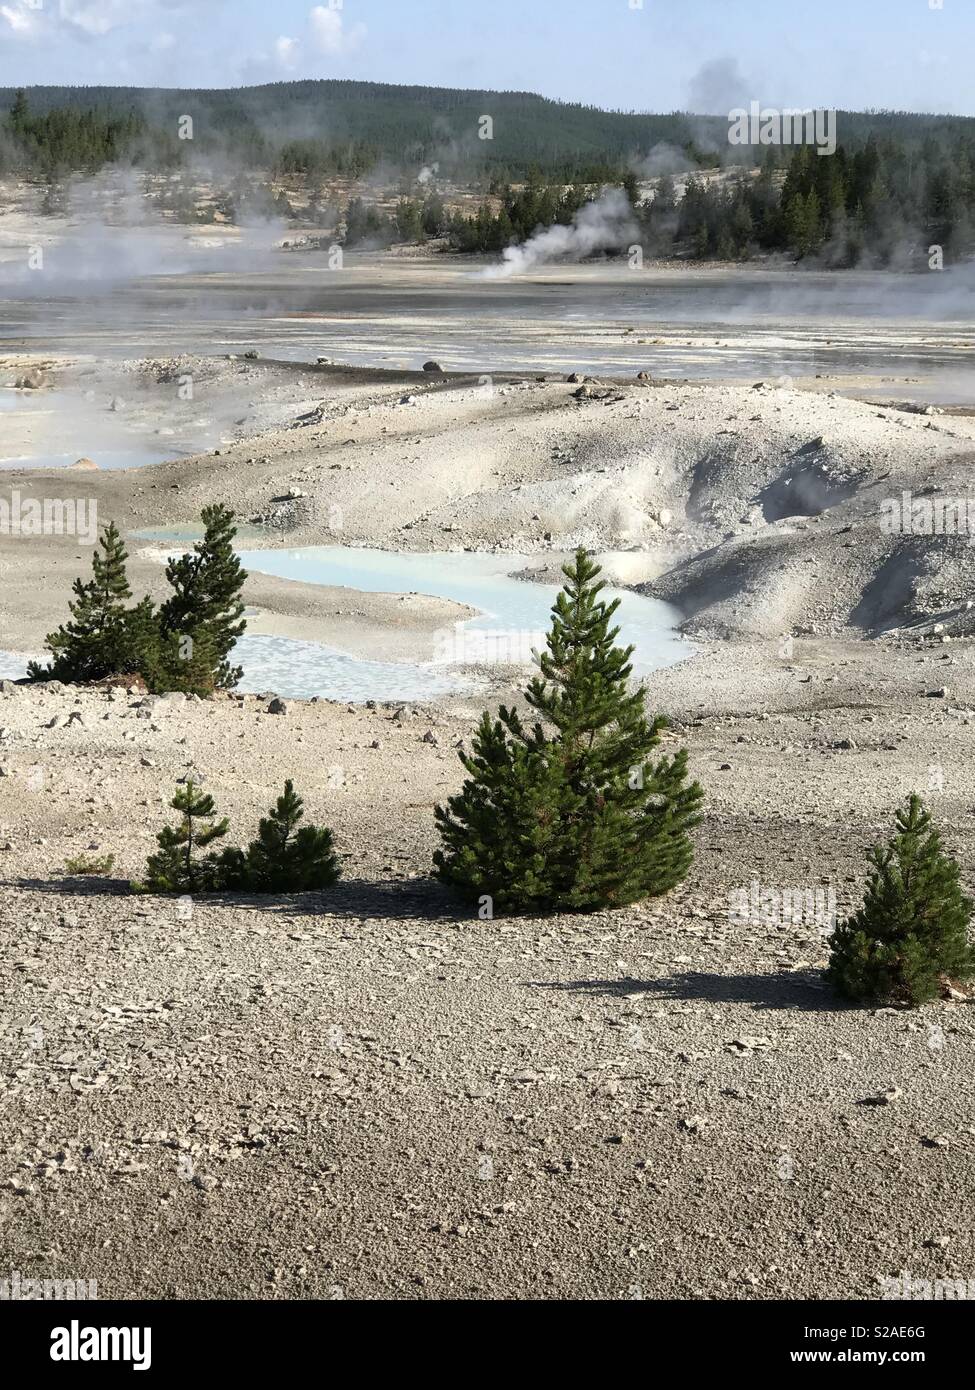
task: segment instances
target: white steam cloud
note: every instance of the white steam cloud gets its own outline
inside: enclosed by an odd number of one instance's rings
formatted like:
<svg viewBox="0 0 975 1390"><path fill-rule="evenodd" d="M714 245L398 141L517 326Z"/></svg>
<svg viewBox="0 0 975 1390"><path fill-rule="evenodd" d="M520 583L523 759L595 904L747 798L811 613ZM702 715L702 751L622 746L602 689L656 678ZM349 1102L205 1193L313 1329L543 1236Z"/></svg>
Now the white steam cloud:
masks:
<svg viewBox="0 0 975 1390"><path fill-rule="evenodd" d="M309 22L312 44L316 51L327 56L334 56L347 54L359 46L366 34L366 26L360 23L354 24L348 30L344 26L343 17L339 8L330 8L320 5L313 8L309 15Z"/></svg>
<svg viewBox="0 0 975 1390"><path fill-rule="evenodd" d="M510 246L503 251L501 264L486 269L483 273L484 278L499 279L529 272L539 265L566 259L576 261L600 251L617 249L639 236L630 201L622 190L613 188L605 190L597 200L587 204L577 212L570 225L554 225L536 232L522 245Z"/></svg>

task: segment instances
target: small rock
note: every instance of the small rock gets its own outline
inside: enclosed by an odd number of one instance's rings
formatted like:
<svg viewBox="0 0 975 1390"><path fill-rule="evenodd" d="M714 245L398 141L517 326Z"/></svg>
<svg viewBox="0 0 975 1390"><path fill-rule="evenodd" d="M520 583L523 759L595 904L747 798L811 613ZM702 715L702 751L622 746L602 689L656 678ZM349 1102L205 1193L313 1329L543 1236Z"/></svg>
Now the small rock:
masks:
<svg viewBox="0 0 975 1390"><path fill-rule="evenodd" d="M38 370L32 370L16 378L15 385L16 389L31 390L37 390L42 388L46 384L44 374Z"/></svg>
<svg viewBox="0 0 975 1390"><path fill-rule="evenodd" d="M893 1085L882 1091L864 1098L859 1103L865 1105L877 1106L890 1104L901 1098L903 1093L899 1087Z"/></svg>
<svg viewBox="0 0 975 1390"><path fill-rule="evenodd" d="M773 1046L772 1040L765 1036L757 1036L745 1035L731 1041L730 1046L740 1052L744 1052L768 1048Z"/></svg>

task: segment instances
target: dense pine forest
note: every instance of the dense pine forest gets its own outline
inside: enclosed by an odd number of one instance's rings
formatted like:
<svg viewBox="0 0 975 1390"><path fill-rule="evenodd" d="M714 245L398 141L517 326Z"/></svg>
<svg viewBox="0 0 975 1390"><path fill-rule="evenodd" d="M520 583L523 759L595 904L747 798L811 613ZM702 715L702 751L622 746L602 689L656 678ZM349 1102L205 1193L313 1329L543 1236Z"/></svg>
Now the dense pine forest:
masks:
<svg viewBox="0 0 975 1390"><path fill-rule="evenodd" d="M896 140L871 138L855 152L839 146L834 155L821 157L808 145L789 150L784 168L776 151L767 151L757 172L730 171L727 178L708 182L696 172L682 177L682 197L672 176L663 174L644 198L634 174L618 180L631 199L636 239L647 255L662 257L681 255L696 259L741 260L765 252L786 252L798 259L812 258L833 268L851 267L864 262L879 266L926 264L931 246L940 247L946 260L956 260L975 254L975 146L964 139L947 145L929 138L916 149ZM498 212L483 204L475 218L452 218L448 228L455 250L494 253L526 239L537 227L569 222L582 203L596 191L575 185L565 190L530 181L526 187L505 192Z"/></svg>
<svg viewBox="0 0 975 1390"><path fill-rule="evenodd" d="M840 147L825 157L810 147L731 147L725 117L608 112L522 93L492 93L326 80L222 91L148 91L132 88L40 88L0 94L0 173L46 181L51 189L70 176L120 166L173 176L211 164L236 171L213 204L230 221L243 209L288 217L294 208L269 179L301 181L310 193L304 212L323 226L339 225L346 246L383 245L442 237L458 252L496 253L552 223L566 223L608 183L627 190L640 243L649 256L737 260L775 251L837 267L920 263L934 244L955 260L975 253L975 119L902 113L837 113ZM369 177L403 184L403 196L392 215L355 196L336 209L324 187L329 179ZM448 211L440 191L448 180L480 192L484 200L474 216ZM191 221L196 214L190 194L177 183L160 202L168 212ZM429 181L423 198L409 191L422 167ZM52 194L45 210L58 210L62 203Z"/></svg>
<svg viewBox="0 0 975 1390"><path fill-rule="evenodd" d="M73 88L39 87L28 90L30 141L8 140L4 156L8 168L26 161L36 173L67 167L92 167L124 156L142 163L151 154L161 161L187 162L193 157L219 155L243 167L312 175L363 174L385 163L401 167L438 163L443 173L502 184L535 171L556 182L605 180L627 165L628 160L664 142L689 150L694 161L708 162L696 144L698 130L708 142L724 137L726 124L711 118L627 114L549 100L529 93L496 93L344 81L305 81L234 90L191 91L85 87ZM55 112L66 133L48 147L33 138L46 118ZM12 89L0 89L0 108L10 110L18 95ZM180 121L192 117L192 140L179 139ZM119 122L126 127L127 148L118 148ZM491 117L490 139L480 123L483 116ZM81 165L61 162L66 154Z"/></svg>

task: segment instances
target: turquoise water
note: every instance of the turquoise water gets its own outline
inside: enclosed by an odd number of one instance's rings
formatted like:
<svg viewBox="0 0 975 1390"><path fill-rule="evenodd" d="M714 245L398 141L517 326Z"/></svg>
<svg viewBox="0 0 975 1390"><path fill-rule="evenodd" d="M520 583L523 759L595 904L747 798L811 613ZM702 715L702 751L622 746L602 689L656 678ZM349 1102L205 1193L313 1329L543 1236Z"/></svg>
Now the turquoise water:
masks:
<svg viewBox="0 0 975 1390"><path fill-rule="evenodd" d="M318 694L345 700L425 699L470 687L470 679L459 668L465 665L525 665L533 648L541 646L559 586L510 578L512 573L540 564L538 557L468 553L393 553L370 549L327 546L285 550L240 550L241 559L247 569L288 579L378 593L418 593L454 600L478 611L474 618L446 626L435 635L433 660L374 663L313 644L272 637L244 637L237 654L245 669L244 689L269 688L299 696ZM687 657L689 646L674 632L675 615L667 605L628 591L608 588L607 596L619 598L620 641L634 645L633 671L637 678Z"/></svg>
<svg viewBox="0 0 975 1390"><path fill-rule="evenodd" d="M270 691L296 698L320 697L345 701L425 700L475 688L477 678L464 666L506 667L513 673L530 662L532 649L541 646L559 586L511 578L512 573L540 564L540 557L467 553L392 553L374 549L327 546L289 550L240 549L244 568L273 576L376 593L418 593L453 600L478 611L470 620L447 624L435 635L433 660L429 656L427 642L415 661L366 660L324 645L275 636L245 635L236 645L235 660L245 668L241 690ZM689 656L691 648L674 632L675 614L666 604L628 591L608 588L605 596L619 598L620 642L634 645L633 668L637 679ZM0 675L23 675L25 660L0 652ZM140 532L140 538L160 541L191 540L186 532L158 531Z"/></svg>

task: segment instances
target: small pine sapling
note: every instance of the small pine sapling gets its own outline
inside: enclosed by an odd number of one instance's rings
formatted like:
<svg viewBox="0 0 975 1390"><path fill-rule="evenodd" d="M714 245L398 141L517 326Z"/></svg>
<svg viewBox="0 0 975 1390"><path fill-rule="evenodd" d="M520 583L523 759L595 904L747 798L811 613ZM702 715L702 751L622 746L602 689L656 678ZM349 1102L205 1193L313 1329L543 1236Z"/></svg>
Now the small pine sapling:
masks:
<svg viewBox="0 0 975 1390"><path fill-rule="evenodd" d="M144 882L134 886L146 892L190 894L213 891L223 886L219 860L213 852L199 857L200 853L227 833L229 823L226 818L215 821L215 806L212 796L202 792L191 779L170 801L171 808L181 813L181 821L177 827L166 826L156 837L160 849L147 860L147 874Z"/></svg>
<svg viewBox="0 0 975 1390"><path fill-rule="evenodd" d="M935 998L946 983L967 981L975 974L975 956L968 932L974 903L961 890L957 862L941 847L940 836L920 798L911 794L906 807L896 813L896 831L886 847L873 847L866 855L872 867L861 907L850 917L838 924L830 939L831 955L825 978L850 999L884 1001L913 1007Z"/></svg>

